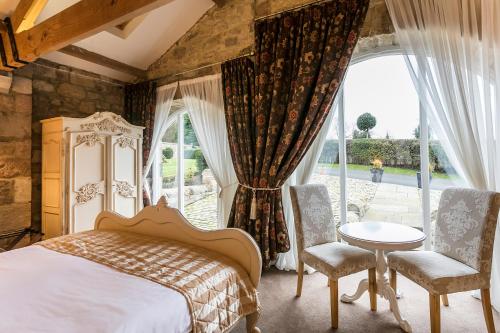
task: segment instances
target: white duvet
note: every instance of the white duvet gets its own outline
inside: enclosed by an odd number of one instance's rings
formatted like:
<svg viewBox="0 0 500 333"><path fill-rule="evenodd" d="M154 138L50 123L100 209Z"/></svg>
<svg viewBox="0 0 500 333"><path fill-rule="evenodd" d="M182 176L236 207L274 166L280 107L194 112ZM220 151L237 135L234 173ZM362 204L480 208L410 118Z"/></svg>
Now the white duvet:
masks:
<svg viewBox="0 0 500 333"><path fill-rule="evenodd" d="M139 332L143 333L152 332L185 333L191 330L189 309L185 298L178 292L147 280L122 273L102 265L81 258L52 251L39 246L28 247L0 254L0 332L48 332L52 333L63 332Z"/></svg>

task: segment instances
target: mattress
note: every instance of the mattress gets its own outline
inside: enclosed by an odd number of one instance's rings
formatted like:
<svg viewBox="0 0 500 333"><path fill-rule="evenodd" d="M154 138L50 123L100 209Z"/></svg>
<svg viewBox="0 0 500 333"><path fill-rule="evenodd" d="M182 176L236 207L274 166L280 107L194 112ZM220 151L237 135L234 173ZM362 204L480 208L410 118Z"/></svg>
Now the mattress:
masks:
<svg viewBox="0 0 500 333"><path fill-rule="evenodd" d="M103 265L82 258L59 253L36 245L0 254L0 332L86 332L145 332L185 333L191 331L191 319L187 302L183 295L171 289L145 279L122 273Z"/></svg>

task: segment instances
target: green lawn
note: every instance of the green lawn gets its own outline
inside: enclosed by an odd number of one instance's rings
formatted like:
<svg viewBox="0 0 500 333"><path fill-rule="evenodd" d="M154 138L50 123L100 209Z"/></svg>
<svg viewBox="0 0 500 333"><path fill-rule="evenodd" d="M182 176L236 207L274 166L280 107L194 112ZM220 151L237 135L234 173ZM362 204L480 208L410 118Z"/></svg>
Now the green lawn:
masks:
<svg viewBox="0 0 500 333"><path fill-rule="evenodd" d="M177 172L177 161L176 157L171 159L165 160L162 164L162 176L165 177L171 177L176 176ZM196 160L194 159L184 159L184 166L185 170L194 169L192 170L197 170Z"/></svg>
<svg viewBox="0 0 500 333"><path fill-rule="evenodd" d="M410 169L390 167L384 167L384 173L404 175L411 176L416 176L416 170ZM369 171L372 166L353 164L347 164L347 170L354 170ZM453 178L445 173L437 172L433 172L431 177L446 179ZM318 163L321 168L339 168L339 164Z"/></svg>

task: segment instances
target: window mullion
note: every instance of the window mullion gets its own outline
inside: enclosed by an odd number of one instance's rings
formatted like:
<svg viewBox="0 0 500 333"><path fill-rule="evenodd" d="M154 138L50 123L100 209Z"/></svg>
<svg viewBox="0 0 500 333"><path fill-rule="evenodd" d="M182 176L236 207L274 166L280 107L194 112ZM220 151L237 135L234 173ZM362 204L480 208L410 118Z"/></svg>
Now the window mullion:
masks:
<svg viewBox="0 0 500 333"><path fill-rule="evenodd" d="M339 206L340 210L340 223L343 224L347 223L347 173L346 150L345 123L345 113L344 94L344 90L342 86L339 93L338 110L338 121L339 143L339 157L340 179L340 202Z"/></svg>
<svg viewBox="0 0 500 333"><path fill-rule="evenodd" d="M178 151L177 162L177 168L178 190L178 209L184 214L184 113L179 111L178 118L178 138L177 142L178 146L177 153Z"/></svg>
<svg viewBox="0 0 500 333"><path fill-rule="evenodd" d="M423 230L427 237L424 244L426 250L431 250L431 238L430 240L431 232L430 195L430 180L429 157L429 131L427 119L427 113L421 102L419 102L420 124L420 154L422 194L422 208Z"/></svg>

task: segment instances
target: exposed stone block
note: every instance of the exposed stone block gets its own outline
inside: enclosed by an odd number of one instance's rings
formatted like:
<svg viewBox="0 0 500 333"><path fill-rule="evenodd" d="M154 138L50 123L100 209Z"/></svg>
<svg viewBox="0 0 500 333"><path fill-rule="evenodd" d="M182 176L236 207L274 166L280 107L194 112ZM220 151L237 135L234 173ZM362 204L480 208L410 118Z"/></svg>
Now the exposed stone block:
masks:
<svg viewBox="0 0 500 333"><path fill-rule="evenodd" d="M8 112L0 112L1 121L0 123L1 129L0 134L0 138L16 139L29 138L31 134L31 114L22 113L13 110Z"/></svg>
<svg viewBox="0 0 500 333"><path fill-rule="evenodd" d="M14 192L15 194L14 187L14 180L12 179L0 179L0 205L3 204L9 204L13 202L14 200Z"/></svg>
<svg viewBox="0 0 500 333"><path fill-rule="evenodd" d="M0 92L0 113L3 112L12 112L14 109L14 97L13 95L1 94Z"/></svg>
<svg viewBox="0 0 500 333"><path fill-rule="evenodd" d="M14 183L14 196L13 198L14 202L19 203L24 203L31 202L31 177L16 177Z"/></svg>
<svg viewBox="0 0 500 333"><path fill-rule="evenodd" d="M0 142L0 158L4 157L13 158L21 158L29 156L31 148L29 140L25 140L15 142L17 141Z"/></svg>
<svg viewBox="0 0 500 333"><path fill-rule="evenodd" d="M61 95L65 97L80 99L80 100L85 98L86 96L86 92L84 88L71 84L67 83L64 83L60 84L57 90L57 92Z"/></svg>
<svg viewBox="0 0 500 333"><path fill-rule="evenodd" d="M54 85L51 83L47 81L43 80L33 80L33 89L37 91L48 92L54 92L55 90Z"/></svg>
<svg viewBox="0 0 500 333"><path fill-rule="evenodd" d="M115 95L111 94L106 97L106 102L107 102L114 105L122 105L123 103L123 95Z"/></svg>
<svg viewBox="0 0 500 333"><path fill-rule="evenodd" d="M22 176L30 176L31 170L31 165L30 156L28 155L23 159L4 157L0 157L0 178L10 178Z"/></svg>
<svg viewBox="0 0 500 333"><path fill-rule="evenodd" d="M0 205L0 233L30 227L31 223L31 203L13 203L15 204Z"/></svg>
<svg viewBox="0 0 500 333"><path fill-rule="evenodd" d="M15 109L16 113L26 114L30 116L29 124L31 123L32 103L32 95L24 94L16 94L15 97Z"/></svg>
<svg viewBox="0 0 500 333"><path fill-rule="evenodd" d="M23 94L31 95L32 93L32 80L28 78L19 76L15 76L14 75L12 84L11 91L16 93Z"/></svg>
<svg viewBox="0 0 500 333"><path fill-rule="evenodd" d="M95 113L96 109L95 102L89 101L85 101L81 103L78 110L86 115L90 115L94 113Z"/></svg>

